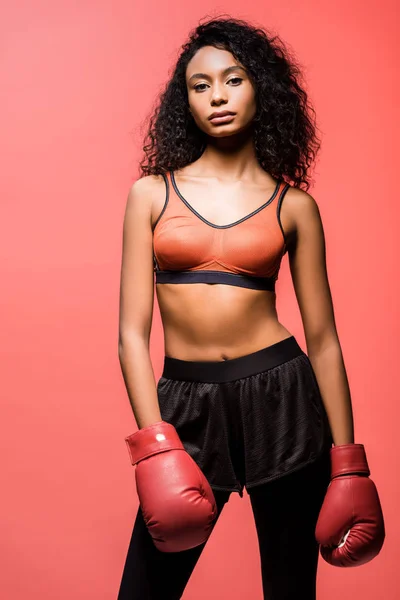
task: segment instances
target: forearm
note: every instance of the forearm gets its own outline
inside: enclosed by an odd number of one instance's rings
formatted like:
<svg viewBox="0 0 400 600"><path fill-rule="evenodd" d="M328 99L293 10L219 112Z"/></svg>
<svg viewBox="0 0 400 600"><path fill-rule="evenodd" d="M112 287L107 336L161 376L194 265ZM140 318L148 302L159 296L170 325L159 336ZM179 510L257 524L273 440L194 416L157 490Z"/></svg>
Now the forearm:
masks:
<svg viewBox="0 0 400 600"><path fill-rule="evenodd" d="M308 351L308 355L316 377L330 425L335 446L343 444L354 443L354 426L350 391L342 353L339 342L331 344L323 350L315 353Z"/></svg>
<svg viewBox="0 0 400 600"><path fill-rule="evenodd" d="M148 344L143 340L139 338L135 339L123 340L119 346L119 358L122 372L130 403L132 407L138 428L140 429L158 421L162 420L159 408L155 378L151 361Z"/></svg>

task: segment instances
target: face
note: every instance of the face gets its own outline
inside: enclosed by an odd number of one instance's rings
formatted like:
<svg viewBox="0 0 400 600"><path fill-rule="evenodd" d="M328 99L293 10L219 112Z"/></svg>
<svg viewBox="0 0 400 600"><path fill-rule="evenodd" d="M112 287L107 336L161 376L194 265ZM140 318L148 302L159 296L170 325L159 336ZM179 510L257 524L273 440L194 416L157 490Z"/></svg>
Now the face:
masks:
<svg viewBox="0 0 400 600"><path fill-rule="evenodd" d="M255 90L250 78L244 68L233 56L230 52L210 46L206 46L197 51L189 63L186 72L186 81L190 111L198 127L207 134L214 137L223 137L233 135L248 128L256 113ZM234 114L210 120L211 114L228 111Z"/></svg>

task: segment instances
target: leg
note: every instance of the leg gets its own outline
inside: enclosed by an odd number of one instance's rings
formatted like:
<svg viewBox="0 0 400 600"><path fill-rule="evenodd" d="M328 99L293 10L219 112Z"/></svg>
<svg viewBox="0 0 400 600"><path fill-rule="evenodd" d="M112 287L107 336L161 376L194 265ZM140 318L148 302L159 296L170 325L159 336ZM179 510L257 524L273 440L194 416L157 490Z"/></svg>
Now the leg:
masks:
<svg viewBox="0 0 400 600"><path fill-rule="evenodd" d="M155 546L144 522L141 510L139 506L128 551L117 600L176 600L180 599L192 572L207 542L199 546L182 552L166 553L159 551ZM213 490L218 510L216 521L218 519L225 504L228 500L231 492Z"/></svg>
<svg viewBox="0 0 400 600"><path fill-rule="evenodd" d="M249 494L257 531L261 562L264 600L296 600L300 598L307 600L316 600L316 580L319 549L314 533L318 516L330 479L330 455L326 453L317 461L279 479L249 489Z"/></svg>

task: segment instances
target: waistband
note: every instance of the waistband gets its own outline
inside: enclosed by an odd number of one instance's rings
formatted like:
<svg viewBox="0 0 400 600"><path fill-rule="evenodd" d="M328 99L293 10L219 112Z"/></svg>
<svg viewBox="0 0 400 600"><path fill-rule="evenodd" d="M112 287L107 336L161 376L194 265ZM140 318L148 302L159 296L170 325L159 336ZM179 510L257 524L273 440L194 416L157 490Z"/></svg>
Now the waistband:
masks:
<svg viewBox="0 0 400 600"><path fill-rule="evenodd" d="M162 377L169 379L189 381L208 382L225 382L257 374L277 366L304 353L293 335L278 342L246 355L224 361L188 361L171 357L165 356Z"/></svg>

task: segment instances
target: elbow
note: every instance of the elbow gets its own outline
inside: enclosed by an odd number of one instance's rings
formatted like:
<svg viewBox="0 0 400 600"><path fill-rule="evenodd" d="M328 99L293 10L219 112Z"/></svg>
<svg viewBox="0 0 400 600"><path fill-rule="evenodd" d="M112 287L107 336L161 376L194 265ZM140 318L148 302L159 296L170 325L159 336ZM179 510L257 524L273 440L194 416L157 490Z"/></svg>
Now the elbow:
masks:
<svg viewBox="0 0 400 600"><path fill-rule="evenodd" d="M149 348L150 336L143 332L142 333L136 332L128 332L130 333L120 331L118 338L118 355L120 359L126 352L130 352L136 348L142 349L144 348L148 350Z"/></svg>
<svg viewBox="0 0 400 600"><path fill-rule="evenodd" d="M340 349L340 344L338 336L336 331L325 331L318 335L308 336L307 341L307 351L309 355L319 355L327 350L335 347Z"/></svg>

